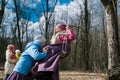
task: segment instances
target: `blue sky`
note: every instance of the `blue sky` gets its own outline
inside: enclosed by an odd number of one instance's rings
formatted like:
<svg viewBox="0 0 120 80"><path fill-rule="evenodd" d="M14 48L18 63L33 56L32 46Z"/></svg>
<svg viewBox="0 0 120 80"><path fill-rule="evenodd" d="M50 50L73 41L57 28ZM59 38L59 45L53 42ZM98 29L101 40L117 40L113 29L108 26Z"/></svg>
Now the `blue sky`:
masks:
<svg viewBox="0 0 120 80"><path fill-rule="evenodd" d="M43 15L43 11L46 11L46 0L15 0L17 1L21 1L19 2L18 2L20 7L19 9L21 13L22 14L18 16L21 16L19 17L25 19L34 23L39 21L40 17ZM10 12L15 12L14 4L13 0L6 0L7 2L6 6L7 10L6 8L7 11L8 9L12 11ZM70 3L71 2L75 0L58 0L57 6L58 5L69 5ZM55 4L55 0L49 0L49 11L53 10L53 8ZM1 0L0 0L0 4L1 2ZM117 10L120 11L120 9ZM5 12L7 12L6 10Z"/></svg>
<svg viewBox="0 0 120 80"><path fill-rule="evenodd" d="M46 11L46 0L16 0L19 1L18 4L20 8L19 7L19 11L22 13L18 16L21 16L19 17L25 19L34 23L39 21L39 19L43 14L44 11ZM8 8L5 10L9 9L13 12L15 12L15 9L13 0L7 0L6 8ZM57 6L58 5L67 5L72 1L74 0L58 0ZM55 3L56 0L49 0L49 11L53 10Z"/></svg>
<svg viewBox="0 0 120 80"><path fill-rule="evenodd" d="M79 23L78 16L82 15L81 14L81 12L79 11L84 10L83 2L82 1L84 0L59 0L55 9L55 15L54 13L55 21L56 25L58 23L65 23L70 22L71 24L75 24ZM28 21L29 21L29 27L30 29L35 28L34 30L39 30L41 29L35 29L37 28L41 28L38 26L44 26L45 24L44 16L43 16L42 12L46 10L42 8L41 9L43 3L45 8L45 0L41 3L41 0L25 0L25 3L24 0L20 0L21 2L20 7L20 11L22 12L20 16L22 20L23 19L24 19ZM100 16L103 15L104 11L102 7L103 7L101 3L100 4L100 0L90 0L90 5L88 7L89 10L92 15L91 19L92 23L95 23L91 26L99 25L101 22L99 21L102 21ZM5 17L5 20L2 21L4 21L4 25L9 26L11 26L12 21L14 25L15 20L16 20L15 16L14 7L13 0L7 0L10 2L7 5L5 12L6 13L8 13L4 15L8 17ZM49 10L50 8L49 12L51 9L53 5L54 7L54 0L50 0L49 5ZM82 7L82 9L80 9L80 6L79 5L83 6ZM68 15L70 18L70 20L68 20ZM13 21L14 19L14 23ZM39 32L41 31L37 31ZM119 9L120 11L120 8Z"/></svg>

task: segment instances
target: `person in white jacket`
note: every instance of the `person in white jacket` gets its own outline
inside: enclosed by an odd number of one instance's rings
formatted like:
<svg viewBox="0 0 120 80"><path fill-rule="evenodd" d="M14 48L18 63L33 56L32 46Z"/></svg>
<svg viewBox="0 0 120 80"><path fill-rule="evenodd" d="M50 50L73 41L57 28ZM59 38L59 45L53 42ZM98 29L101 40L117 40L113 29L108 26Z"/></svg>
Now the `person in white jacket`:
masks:
<svg viewBox="0 0 120 80"><path fill-rule="evenodd" d="M17 58L11 58L12 55L15 49L14 45L10 44L7 46L6 54L6 58L5 67L5 80L7 80L7 79L9 76L13 71L13 69L17 61Z"/></svg>

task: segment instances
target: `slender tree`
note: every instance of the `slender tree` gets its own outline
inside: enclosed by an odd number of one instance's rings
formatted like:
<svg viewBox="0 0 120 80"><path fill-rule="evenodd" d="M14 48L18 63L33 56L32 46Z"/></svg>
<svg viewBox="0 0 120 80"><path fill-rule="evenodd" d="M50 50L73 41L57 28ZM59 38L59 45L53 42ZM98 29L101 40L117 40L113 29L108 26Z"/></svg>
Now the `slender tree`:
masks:
<svg viewBox="0 0 120 80"><path fill-rule="evenodd" d="M19 22L20 18L19 17L19 10L18 5L16 0L14 0L15 11L17 20L16 19L17 24L16 22L17 27L17 31L18 33L17 34L18 36L16 40L18 40L18 44L19 46L18 47L21 51L22 49L22 45L21 38L21 34Z"/></svg>
<svg viewBox="0 0 120 80"><path fill-rule="evenodd" d="M119 70L113 69L117 67L115 66L118 66L118 60L120 56L120 53L119 48L120 50L119 46L119 42L118 29L118 25L117 10L117 0L101 0L102 3L105 9L105 11L107 22L107 31L108 45L108 69L110 70L111 75L109 76L109 80L115 80L119 80L120 78L118 79L116 75L116 77L114 76L114 71L115 73L117 75L116 72L117 71ZM111 73L112 70L113 72ZM118 74L120 74L119 72Z"/></svg>
<svg viewBox="0 0 120 80"><path fill-rule="evenodd" d="M52 9L52 10L49 10L49 2L51 0L44 0L46 1L46 5L43 5L43 9L44 8L46 8L44 13L45 21L45 31L46 43L47 45L49 42L49 25L50 19L54 11L54 9L58 1L59 0L55 0L55 3ZM50 11L50 15L49 12L49 11ZM47 7L45 7L45 6L46 6Z"/></svg>
<svg viewBox="0 0 120 80"><path fill-rule="evenodd" d="M5 5L5 0L2 0L2 2L0 12L0 27L1 29L1 25L4 13Z"/></svg>
<svg viewBox="0 0 120 80"><path fill-rule="evenodd" d="M119 52L120 54L119 49L119 43L118 28L118 24L117 20L118 22L117 17L117 0L101 0L101 2L102 2L105 9L106 16L107 20L107 31L108 45L108 60L109 58L108 62L109 64L108 65L108 69L112 69L115 65L117 65L118 60L117 62L117 60L119 56Z"/></svg>
<svg viewBox="0 0 120 80"><path fill-rule="evenodd" d="M88 20L89 16L88 9L88 0L85 0L85 5L84 3L85 7L85 20L84 18L85 22L85 46L84 44L85 50L84 48L85 52L84 50L85 54L85 58L86 58L85 62L86 66L86 70L89 70L89 66L90 68L89 63L89 38L88 40L89 34L89 27L87 26L89 26L88 22L89 18Z"/></svg>

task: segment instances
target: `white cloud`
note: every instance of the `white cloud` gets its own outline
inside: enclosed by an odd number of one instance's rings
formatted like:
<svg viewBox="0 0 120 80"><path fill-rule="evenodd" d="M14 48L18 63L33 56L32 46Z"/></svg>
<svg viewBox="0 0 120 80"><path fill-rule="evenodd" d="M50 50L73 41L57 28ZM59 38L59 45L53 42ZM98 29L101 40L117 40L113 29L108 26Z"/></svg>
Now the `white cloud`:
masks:
<svg viewBox="0 0 120 80"><path fill-rule="evenodd" d="M39 2L41 2L41 0L36 0Z"/></svg>
<svg viewBox="0 0 120 80"><path fill-rule="evenodd" d="M82 14L81 11L85 12L82 10L84 10L84 6L82 1L84 0L75 0L73 1L68 5L57 5L55 9L54 16L55 14L55 20L56 18L55 22L56 24L59 23L63 23L67 24L68 23L75 24L79 23L79 19L78 21L80 15ZM92 22L96 24L93 25L99 24L98 20L100 20L100 18L98 18L100 13L100 16L103 12L103 8L99 0L89 0L89 4L88 9L89 7L90 14L93 14L91 15L95 17L92 17ZM45 26L45 20L43 15L39 20L39 22L35 23L29 22L29 30L32 29L30 30L35 30L36 32L40 32L40 28L39 30L40 26L43 30ZM36 5L37 4L32 4L31 8L32 7L35 7ZM36 0L40 2L42 0ZM12 17L13 15L11 14L10 16ZM30 6L29 4L28 2L28 6ZM94 15L97 14L99 15Z"/></svg>

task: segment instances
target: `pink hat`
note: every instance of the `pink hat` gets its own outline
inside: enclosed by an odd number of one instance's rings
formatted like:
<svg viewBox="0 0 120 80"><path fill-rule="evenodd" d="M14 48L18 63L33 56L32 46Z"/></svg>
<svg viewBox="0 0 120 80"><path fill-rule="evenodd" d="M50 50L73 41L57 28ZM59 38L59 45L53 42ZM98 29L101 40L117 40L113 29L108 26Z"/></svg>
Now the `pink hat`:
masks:
<svg viewBox="0 0 120 80"><path fill-rule="evenodd" d="M14 51L15 47L13 44L9 44L7 47L8 50Z"/></svg>
<svg viewBox="0 0 120 80"><path fill-rule="evenodd" d="M66 30L66 25L64 24L59 24L55 27L58 28L59 28L63 30Z"/></svg>
<svg viewBox="0 0 120 80"><path fill-rule="evenodd" d="M20 54L22 52L18 49L16 50L15 51L15 52Z"/></svg>

